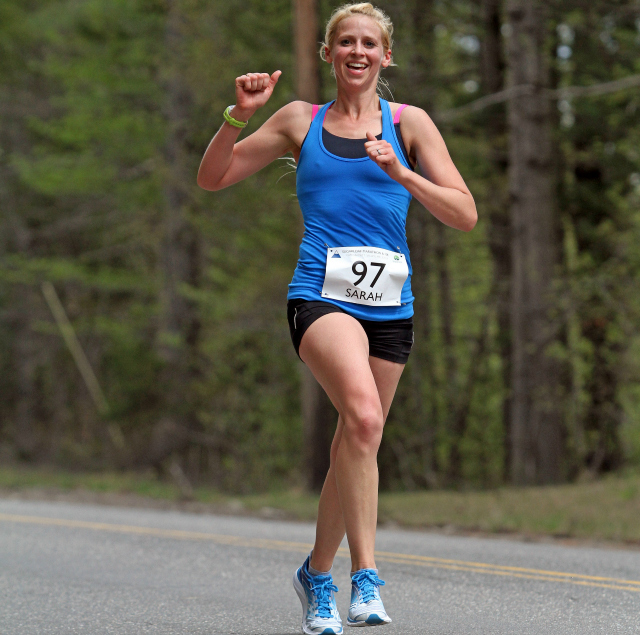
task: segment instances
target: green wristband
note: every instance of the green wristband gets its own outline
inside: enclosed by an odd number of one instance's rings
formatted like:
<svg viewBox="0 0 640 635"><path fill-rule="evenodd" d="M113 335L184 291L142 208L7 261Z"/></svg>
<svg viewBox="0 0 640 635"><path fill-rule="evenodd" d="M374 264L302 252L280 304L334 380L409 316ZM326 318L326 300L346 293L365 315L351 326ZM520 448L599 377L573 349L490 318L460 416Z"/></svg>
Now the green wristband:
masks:
<svg viewBox="0 0 640 635"><path fill-rule="evenodd" d="M225 110L223 115L226 122L235 127L240 128L245 128L248 124L248 122L244 122L237 120L230 115L230 110L236 106L234 105L229 105Z"/></svg>

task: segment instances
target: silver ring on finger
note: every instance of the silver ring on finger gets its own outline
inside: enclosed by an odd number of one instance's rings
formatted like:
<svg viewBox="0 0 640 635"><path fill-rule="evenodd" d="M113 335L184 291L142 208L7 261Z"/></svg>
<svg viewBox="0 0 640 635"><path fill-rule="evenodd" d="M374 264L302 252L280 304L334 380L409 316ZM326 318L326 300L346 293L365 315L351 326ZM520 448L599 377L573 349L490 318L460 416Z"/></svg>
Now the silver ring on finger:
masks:
<svg viewBox="0 0 640 635"><path fill-rule="evenodd" d="M382 154L379 147L378 149L377 147L377 151L378 155L381 155Z"/></svg>

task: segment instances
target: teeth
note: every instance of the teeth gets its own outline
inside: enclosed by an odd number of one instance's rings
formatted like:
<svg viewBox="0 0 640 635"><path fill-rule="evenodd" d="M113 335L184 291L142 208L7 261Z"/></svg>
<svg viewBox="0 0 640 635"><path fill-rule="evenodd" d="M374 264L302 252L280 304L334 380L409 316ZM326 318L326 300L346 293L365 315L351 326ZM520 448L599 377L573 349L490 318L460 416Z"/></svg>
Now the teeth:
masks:
<svg viewBox="0 0 640 635"><path fill-rule="evenodd" d="M366 66L365 64L355 63L350 63L346 66L353 68L365 68Z"/></svg>

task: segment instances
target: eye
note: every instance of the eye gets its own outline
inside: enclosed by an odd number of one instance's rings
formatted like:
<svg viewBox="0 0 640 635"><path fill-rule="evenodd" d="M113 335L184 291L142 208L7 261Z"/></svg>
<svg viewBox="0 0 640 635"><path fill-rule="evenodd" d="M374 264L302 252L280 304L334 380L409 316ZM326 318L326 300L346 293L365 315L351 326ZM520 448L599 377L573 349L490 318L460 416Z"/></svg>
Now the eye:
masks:
<svg viewBox="0 0 640 635"><path fill-rule="evenodd" d="M340 41L340 45L345 46L349 45L350 44L350 40L348 39L344 39Z"/></svg>

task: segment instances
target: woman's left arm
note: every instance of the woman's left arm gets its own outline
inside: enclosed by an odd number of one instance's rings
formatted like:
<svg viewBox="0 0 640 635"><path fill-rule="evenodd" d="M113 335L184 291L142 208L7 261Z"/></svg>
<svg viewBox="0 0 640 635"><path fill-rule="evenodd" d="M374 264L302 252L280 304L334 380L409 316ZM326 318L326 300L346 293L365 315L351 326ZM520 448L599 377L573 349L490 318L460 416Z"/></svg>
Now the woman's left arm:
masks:
<svg viewBox="0 0 640 635"><path fill-rule="evenodd" d="M395 154L391 145L384 141L378 141L369 132L366 136L370 139L365 145L370 158L376 162L389 176L404 186L425 208L446 225L464 231L471 231L477 222L477 212L474 200L462 177L452 161L441 134L425 111L415 107L407 107L402 114L401 127L403 139L410 155L415 157L423 177L405 167Z"/></svg>

